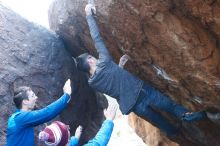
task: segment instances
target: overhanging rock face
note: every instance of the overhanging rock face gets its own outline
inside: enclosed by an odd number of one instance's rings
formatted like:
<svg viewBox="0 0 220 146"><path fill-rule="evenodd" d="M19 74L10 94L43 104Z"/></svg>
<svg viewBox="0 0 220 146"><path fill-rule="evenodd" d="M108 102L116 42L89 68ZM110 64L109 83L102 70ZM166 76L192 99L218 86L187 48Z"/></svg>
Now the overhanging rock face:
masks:
<svg viewBox="0 0 220 146"><path fill-rule="evenodd" d="M116 62L118 61L120 56L126 53L133 59L128 64L127 69L141 78L145 81L151 83L176 101L188 108L194 111L205 110L212 110L216 111L220 110L220 49L220 2L218 1L169 0L108 0L104 1L100 0L95 0L97 11L97 22L107 47ZM88 27L86 22L84 9L87 1L83 0L55 0L49 11L50 22L50 26L64 41L67 48L72 56L76 56L83 52L87 51L93 54L96 54L92 41L89 34ZM183 145L218 145L220 131L218 126L207 120L195 123L182 123L171 118L177 124L183 125L181 130L183 134L182 139L174 140ZM134 125L135 129L142 129L138 125ZM143 131L137 130L139 134L143 136Z"/></svg>
<svg viewBox="0 0 220 146"><path fill-rule="evenodd" d="M0 110L0 145L6 145L6 133L7 121L9 117L15 110L15 108L12 102L14 89L22 85L26 85L31 87L39 98L38 104L39 108L44 107L55 100L63 94L63 85L69 77L72 81L73 92L70 104L61 115L60 117L63 122L70 125L72 134L73 135L76 128L80 123L85 129L81 142L84 142L95 135L101 124L103 119L103 104L100 104L96 98L103 96L97 94L87 85L87 81L84 75L79 74L76 69L70 54L67 53L62 41L55 34L40 26L34 25L0 4L0 81L0 101L1 105ZM38 134L39 132L46 125L42 125L42 127L37 127L35 133ZM40 143L36 140L36 145L43 145Z"/></svg>

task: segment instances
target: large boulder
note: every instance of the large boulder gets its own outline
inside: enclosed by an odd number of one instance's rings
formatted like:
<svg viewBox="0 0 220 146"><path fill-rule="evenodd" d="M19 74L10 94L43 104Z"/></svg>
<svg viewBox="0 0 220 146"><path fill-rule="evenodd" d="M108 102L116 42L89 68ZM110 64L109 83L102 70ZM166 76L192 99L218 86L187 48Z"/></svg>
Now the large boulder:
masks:
<svg viewBox="0 0 220 146"><path fill-rule="evenodd" d="M42 27L29 22L17 14L1 5L0 6L0 101L1 105L0 110L0 145L6 145L6 133L7 121L10 115L15 111L15 107L13 104L13 90L22 85L26 85L31 87L39 98L38 108L44 107L55 100L63 94L63 85L69 77L72 81L72 86L73 90L72 99L69 105L61 115L59 119L65 123L70 125L72 134L73 135L77 126L80 124L84 127L85 131L81 140L83 143L95 135L103 120L103 104L95 98L103 96L95 93L88 85L85 75L79 74L76 69L70 54L66 52L65 48L62 41L58 36ZM44 127L36 127L36 135L42 128ZM36 141L36 145L43 145L37 141Z"/></svg>
<svg viewBox="0 0 220 146"><path fill-rule="evenodd" d="M220 22L220 1L166 0L104 0L95 0L97 11L97 22L107 47L116 62L118 61L119 57L125 53L131 56L132 60L126 68L131 72L145 81L150 83L168 95L174 100L192 111L207 110L216 111L220 111L220 96L219 92L220 74L219 66L220 58L219 34ZM50 26L64 41L67 48L72 56L76 56L83 52L89 52L97 56L95 49L89 33L84 10L87 0L55 0L50 8L49 15ZM182 125L182 132L184 135L179 139L173 139L182 145L218 145L219 141L218 135L220 134L219 126L207 120L195 123L182 123L171 118L174 123ZM143 132L141 124L134 124L135 129L142 136L144 132L146 137L152 131L147 131ZM162 133L158 132L158 135L163 135ZM137 117L133 117L135 122Z"/></svg>

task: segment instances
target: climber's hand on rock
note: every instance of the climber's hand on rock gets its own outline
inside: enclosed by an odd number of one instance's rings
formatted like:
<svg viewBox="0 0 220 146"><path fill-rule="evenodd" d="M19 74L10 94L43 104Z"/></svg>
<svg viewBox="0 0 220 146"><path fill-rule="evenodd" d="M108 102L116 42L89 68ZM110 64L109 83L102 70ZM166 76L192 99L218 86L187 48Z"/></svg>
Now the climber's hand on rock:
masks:
<svg viewBox="0 0 220 146"><path fill-rule="evenodd" d="M91 4L87 4L85 8L86 15L88 16L89 15L96 14L96 10L95 5Z"/></svg>
<svg viewBox="0 0 220 146"><path fill-rule="evenodd" d="M72 92L71 85L71 80L69 78L65 83L64 87L63 88L63 92L69 95L70 97Z"/></svg>
<svg viewBox="0 0 220 146"><path fill-rule="evenodd" d="M117 104L113 103L109 105L107 109L104 110L104 114L107 120L114 120L116 115L117 109L118 109Z"/></svg>
<svg viewBox="0 0 220 146"><path fill-rule="evenodd" d="M123 68L127 61L130 60L130 56L129 56L126 54L124 54L120 59L119 63L119 67L122 67Z"/></svg>
<svg viewBox="0 0 220 146"><path fill-rule="evenodd" d="M75 132L75 136L77 139L81 139L80 138L82 134L83 127L80 125L79 125L76 130Z"/></svg>

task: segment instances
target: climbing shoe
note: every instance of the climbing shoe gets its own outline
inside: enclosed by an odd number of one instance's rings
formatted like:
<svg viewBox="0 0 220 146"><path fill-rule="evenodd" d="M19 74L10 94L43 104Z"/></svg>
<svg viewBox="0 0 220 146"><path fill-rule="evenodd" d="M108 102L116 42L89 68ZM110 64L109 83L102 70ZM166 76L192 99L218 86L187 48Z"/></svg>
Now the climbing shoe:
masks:
<svg viewBox="0 0 220 146"><path fill-rule="evenodd" d="M215 123L220 124L220 113L216 113L206 112L208 119Z"/></svg>

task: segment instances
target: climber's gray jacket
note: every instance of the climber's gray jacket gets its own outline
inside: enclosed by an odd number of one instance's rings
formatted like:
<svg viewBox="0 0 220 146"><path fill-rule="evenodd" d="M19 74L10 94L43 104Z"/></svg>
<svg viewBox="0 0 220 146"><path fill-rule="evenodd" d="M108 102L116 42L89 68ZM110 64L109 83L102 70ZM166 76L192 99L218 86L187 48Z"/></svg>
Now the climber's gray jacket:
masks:
<svg viewBox="0 0 220 146"><path fill-rule="evenodd" d="M89 85L93 88L98 91L106 94L114 98L116 98L120 106L120 108L123 114L127 114L137 101L137 98L141 89L142 89L143 81L133 75L125 70L121 68L114 62L107 49L101 37L95 20L93 16L91 15L86 16L90 31L91 35L98 53L99 53L99 56L97 64L97 68L94 75L89 78Z"/></svg>

